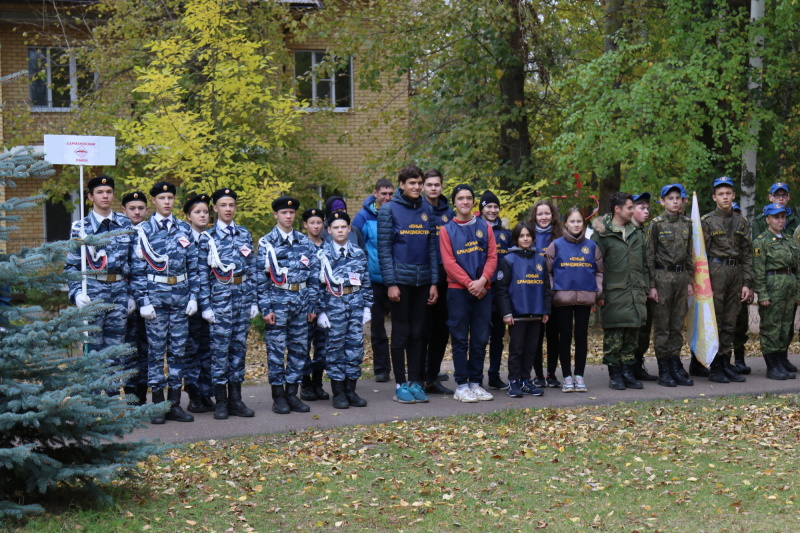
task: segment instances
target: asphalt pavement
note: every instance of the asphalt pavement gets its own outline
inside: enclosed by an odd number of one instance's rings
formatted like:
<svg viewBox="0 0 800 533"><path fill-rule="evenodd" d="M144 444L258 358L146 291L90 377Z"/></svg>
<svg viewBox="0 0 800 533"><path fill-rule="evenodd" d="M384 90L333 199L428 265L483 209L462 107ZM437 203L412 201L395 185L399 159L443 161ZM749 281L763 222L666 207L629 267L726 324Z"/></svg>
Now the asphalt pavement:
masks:
<svg viewBox="0 0 800 533"><path fill-rule="evenodd" d="M763 393L784 394L797 394L800 390L800 379L781 381L767 379L763 358L748 358L747 363L753 370L745 383L716 384L702 378L693 378L696 385L689 387L663 387L654 382L645 382L642 390L614 391L608 388L608 376L604 366L588 366L584 375L589 392L562 393L560 389L548 388L542 397L511 398L503 391L489 391L495 396L493 401L466 404L455 401L452 396L430 395L430 402L421 404L402 404L393 402L394 382L376 383L373 378L358 380L357 392L369 402L365 408L334 409L329 401L306 402L311 408L310 413L273 414L269 385L243 387L243 401L257 413L251 418L232 417L226 420L213 420L213 413L194 414L195 421L191 423L168 421L163 425L150 425L127 436L125 440L156 439L172 443L181 443L255 435L359 425L370 425L423 418L442 417L458 414L487 413L504 409L545 408L564 408L589 405L608 405L620 402L681 399L736 395L755 395ZM647 359L646 365L650 373L655 373L657 365L654 359ZM789 359L800 367L800 355L792 355ZM185 394L181 397L184 410L188 400ZM443 384L455 388L452 378ZM323 386L330 393L330 383L326 381Z"/></svg>

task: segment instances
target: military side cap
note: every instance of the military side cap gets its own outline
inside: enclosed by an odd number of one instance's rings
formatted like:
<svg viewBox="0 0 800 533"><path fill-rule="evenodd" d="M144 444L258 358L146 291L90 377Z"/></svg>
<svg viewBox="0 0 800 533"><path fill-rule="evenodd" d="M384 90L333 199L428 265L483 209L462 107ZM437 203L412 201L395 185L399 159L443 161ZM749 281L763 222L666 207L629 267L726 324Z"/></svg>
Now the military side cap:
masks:
<svg viewBox="0 0 800 533"><path fill-rule="evenodd" d="M660 197L663 198L673 190L678 191L682 198L684 194L681 190L680 184L670 184L664 186L661 190Z"/></svg>
<svg viewBox="0 0 800 533"><path fill-rule="evenodd" d="M298 200L292 197L288 196L282 196L272 201L272 208L274 212L286 209L292 209L296 211L299 209L300 204Z"/></svg>
<svg viewBox="0 0 800 533"><path fill-rule="evenodd" d="M210 200L209 196L206 194L194 194L188 198L184 204L183 209L184 213L188 214L191 211L192 207L198 203L202 202L208 205Z"/></svg>
<svg viewBox="0 0 800 533"><path fill-rule="evenodd" d="M224 197L230 197L237 201L238 197L236 192L229 188L223 188L214 192L211 196L214 203L215 203Z"/></svg>
<svg viewBox="0 0 800 533"><path fill-rule="evenodd" d="M776 215L783 213L784 214L788 214L788 211L786 207L780 204L769 204L764 207L763 212L765 216Z"/></svg>
<svg viewBox="0 0 800 533"><path fill-rule="evenodd" d="M736 202L732 202L732 210L735 211L741 212L741 209L738 203Z"/></svg>
<svg viewBox="0 0 800 533"><path fill-rule="evenodd" d="M639 194L632 197L632 201L635 203L641 201L649 202L651 198L651 196L649 192L644 192Z"/></svg>
<svg viewBox="0 0 800 533"><path fill-rule="evenodd" d="M787 184L782 182L775 182L770 188L769 193L773 195L778 191L780 190L784 190L787 194L789 193L789 189Z"/></svg>
<svg viewBox="0 0 800 533"><path fill-rule="evenodd" d="M335 221L340 220L344 220L349 226L351 221L349 216L346 212L342 211L337 211L330 214L327 221L329 226Z"/></svg>
<svg viewBox="0 0 800 533"><path fill-rule="evenodd" d="M735 188L733 180L728 177L724 176L714 180L713 184L713 188L715 189L720 186L728 186L732 188Z"/></svg>
<svg viewBox="0 0 800 533"><path fill-rule="evenodd" d="M106 175L101 175L91 179L87 184L87 190L91 193L96 188L100 186L108 186L114 189L115 185L114 179Z"/></svg>
<svg viewBox="0 0 800 533"><path fill-rule="evenodd" d="M132 201L140 201L146 203L147 199L146 195L140 191L135 191L127 194L123 196L120 203L124 206L128 203Z"/></svg>
<svg viewBox="0 0 800 533"><path fill-rule="evenodd" d="M164 181L160 181L153 186L150 191L150 196L155 197L163 193L170 193L174 195L178 192L175 185L169 182Z"/></svg>
<svg viewBox="0 0 800 533"><path fill-rule="evenodd" d="M302 215L302 221L306 222L313 217L319 217L320 219L324 219L322 210L318 208L310 208L305 211Z"/></svg>

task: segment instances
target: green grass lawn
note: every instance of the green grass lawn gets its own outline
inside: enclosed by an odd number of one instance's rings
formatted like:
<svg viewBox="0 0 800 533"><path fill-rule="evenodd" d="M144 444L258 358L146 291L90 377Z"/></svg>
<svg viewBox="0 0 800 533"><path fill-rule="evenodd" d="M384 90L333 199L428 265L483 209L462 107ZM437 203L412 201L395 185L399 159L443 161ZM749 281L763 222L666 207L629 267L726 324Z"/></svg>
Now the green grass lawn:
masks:
<svg viewBox="0 0 800 533"><path fill-rule="evenodd" d="M796 451L800 430L797 399L794 395L651 402L579 408L506 410L486 416L465 416L222 441L209 441L184 446L142 465L142 480L121 482L115 488L113 506L82 508L65 490L57 498L59 507L15 530L32 532L79 531L421 531L589 531L800 532L797 496L800 459Z"/></svg>

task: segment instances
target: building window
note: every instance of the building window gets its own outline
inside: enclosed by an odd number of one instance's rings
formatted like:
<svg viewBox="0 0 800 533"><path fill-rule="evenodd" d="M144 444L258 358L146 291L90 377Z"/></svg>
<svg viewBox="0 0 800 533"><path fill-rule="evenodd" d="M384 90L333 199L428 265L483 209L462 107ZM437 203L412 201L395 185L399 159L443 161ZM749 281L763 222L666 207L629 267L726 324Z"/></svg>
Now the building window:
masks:
<svg viewBox="0 0 800 533"><path fill-rule="evenodd" d="M29 48L28 52L29 92L32 108L42 110L67 110L77 103L79 97L94 89L95 75L80 67L74 55L65 49L48 47L49 48Z"/></svg>
<svg viewBox="0 0 800 533"><path fill-rule="evenodd" d="M313 108L325 108L332 107L334 111L346 111L353 107L352 72L352 58L347 58L346 65L331 66L322 64L326 59L331 60L324 51L295 51L295 75L297 79L297 98L308 101Z"/></svg>

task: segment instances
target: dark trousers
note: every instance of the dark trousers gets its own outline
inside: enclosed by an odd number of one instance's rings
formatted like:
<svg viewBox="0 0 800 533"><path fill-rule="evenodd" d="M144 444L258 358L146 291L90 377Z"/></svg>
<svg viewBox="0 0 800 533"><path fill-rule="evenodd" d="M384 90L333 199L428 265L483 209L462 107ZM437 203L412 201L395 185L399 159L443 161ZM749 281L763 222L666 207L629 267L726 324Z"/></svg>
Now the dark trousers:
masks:
<svg viewBox="0 0 800 533"><path fill-rule="evenodd" d="M483 379L483 370L486 348L489 339L491 319L491 290L481 299L474 297L465 289L449 289L447 293L448 316L448 325L450 329L454 368L454 379L457 384L476 383L481 383Z"/></svg>
<svg viewBox="0 0 800 533"><path fill-rule="evenodd" d="M389 348L389 341L385 326L385 319L389 301L388 298L388 290L386 286L380 283L372 282L373 302L371 309L372 318L371 322L370 339L373 355L374 374L391 372L391 362Z"/></svg>
<svg viewBox="0 0 800 533"><path fill-rule="evenodd" d="M591 311L591 306L566 306L562 307L554 307L551 321L555 316L559 331L559 354L563 377L571 376L571 346L574 333L575 345L575 375L583 376L587 360L588 344L588 330Z"/></svg>
<svg viewBox="0 0 800 533"><path fill-rule="evenodd" d="M534 370L537 378L543 378L543 350L545 337L547 340L547 376L554 376L558 366L559 356L559 339L558 320L555 313L551 313L548 322L540 329L536 353L534 359Z"/></svg>
<svg viewBox="0 0 800 533"><path fill-rule="evenodd" d="M447 294L447 280L438 284L438 301L433 305L428 307L428 314L425 325L425 339L420 368L420 376L428 383L433 383L437 379L449 340L449 329L447 323L448 317Z"/></svg>
<svg viewBox="0 0 800 533"><path fill-rule="evenodd" d="M424 331L427 314L427 302L430 290L430 285L417 286L399 285L400 293L400 302L390 302L392 331L391 342L391 357L396 383L401 384L406 382L406 367L408 370L408 381L420 382L420 363L424 340Z"/></svg>
<svg viewBox="0 0 800 533"><path fill-rule="evenodd" d="M509 380L516 381L530 379L539 333L542 325L540 320L534 321L519 321L509 327L509 341L508 374Z"/></svg>
<svg viewBox="0 0 800 533"><path fill-rule="evenodd" d="M504 341L506 330L506 325L500 312L493 307L491 314L489 350L489 364L488 373L490 376L494 375L499 377L500 370L504 345Z"/></svg>

